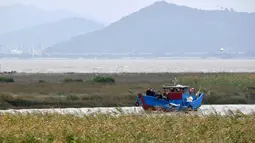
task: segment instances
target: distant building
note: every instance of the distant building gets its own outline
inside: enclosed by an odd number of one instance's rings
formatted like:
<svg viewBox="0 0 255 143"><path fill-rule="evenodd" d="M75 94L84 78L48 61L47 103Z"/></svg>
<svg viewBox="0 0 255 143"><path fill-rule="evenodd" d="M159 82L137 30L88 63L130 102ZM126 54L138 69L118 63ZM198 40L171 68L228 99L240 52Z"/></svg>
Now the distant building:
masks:
<svg viewBox="0 0 255 143"><path fill-rule="evenodd" d="M14 49L16 50L11 50L10 53L15 55L19 55L23 54L23 51L22 50L18 50Z"/></svg>
<svg viewBox="0 0 255 143"><path fill-rule="evenodd" d="M42 50L38 49L32 49L31 54L33 56L38 55L42 55Z"/></svg>

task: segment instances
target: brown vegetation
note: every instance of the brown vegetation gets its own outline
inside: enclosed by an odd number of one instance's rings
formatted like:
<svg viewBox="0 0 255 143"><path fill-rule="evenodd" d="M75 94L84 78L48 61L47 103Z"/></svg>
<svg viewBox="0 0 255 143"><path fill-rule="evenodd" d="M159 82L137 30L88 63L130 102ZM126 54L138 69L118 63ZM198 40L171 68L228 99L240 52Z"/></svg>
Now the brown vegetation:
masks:
<svg viewBox="0 0 255 143"><path fill-rule="evenodd" d="M163 84L172 84L173 79L176 77L178 81L177 82L181 84L186 84L199 89L201 85L201 90L206 94L204 104L246 104L255 103L255 73L152 73L148 74L144 73L114 74L100 74L100 76L96 76L95 74L80 74L76 73L64 74L27 74L17 73L11 74L1 75L2 79L13 79L13 82L0 82L0 109L15 108L39 108L62 107L92 107L101 106L105 107L114 106L133 106L135 102L137 93L139 92L143 92L149 87L160 89Z"/></svg>

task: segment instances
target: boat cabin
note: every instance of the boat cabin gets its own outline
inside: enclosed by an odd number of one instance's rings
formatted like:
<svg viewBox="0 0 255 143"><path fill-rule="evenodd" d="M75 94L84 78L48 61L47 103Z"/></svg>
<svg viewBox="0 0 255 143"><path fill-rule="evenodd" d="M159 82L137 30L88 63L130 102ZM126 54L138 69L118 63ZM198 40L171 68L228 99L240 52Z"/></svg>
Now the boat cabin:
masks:
<svg viewBox="0 0 255 143"><path fill-rule="evenodd" d="M189 86L177 85L175 86L163 86L164 93L166 94L168 100L182 100L183 98L183 94L189 94Z"/></svg>

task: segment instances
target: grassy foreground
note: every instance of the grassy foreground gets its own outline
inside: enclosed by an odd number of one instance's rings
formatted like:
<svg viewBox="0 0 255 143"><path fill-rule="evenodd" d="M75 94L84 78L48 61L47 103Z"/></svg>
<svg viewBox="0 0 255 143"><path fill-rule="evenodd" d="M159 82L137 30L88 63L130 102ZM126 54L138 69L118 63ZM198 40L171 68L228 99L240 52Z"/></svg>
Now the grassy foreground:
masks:
<svg viewBox="0 0 255 143"><path fill-rule="evenodd" d="M89 142L87 143L96 142L110 142L108 143L117 142L124 143L141 142L154 142L158 143L163 142L189 142L200 143L222 142L226 143L255 142L255 115L237 115L224 117L218 116L207 116L203 117L182 115L172 116L143 116L129 115L116 117L105 115L89 116L79 117L71 115L67 115L49 114L45 115L36 113L38 114L20 115L18 114L14 115L8 114L0 115L0 142L20 143L24 142L29 143L40 142L44 143L57 142L82 143Z"/></svg>
<svg viewBox="0 0 255 143"><path fill-rule="evenodd" d="M173 80L176 76L178 84L184 84L189 85L198 89L201 85L201 90L206 94L203 104L255 104L255 73L147 73L140 73L106 74L100 74L100 76L96 76L95 74L76 73L56 74L34 74L12 73L10 74L2 74L0 78L0 109L17 108L37 108L80 107L108 107L129 106L133 106L138 92L144 92L149 87L160 89L164 84L166 85L173 84Z"/></svg>

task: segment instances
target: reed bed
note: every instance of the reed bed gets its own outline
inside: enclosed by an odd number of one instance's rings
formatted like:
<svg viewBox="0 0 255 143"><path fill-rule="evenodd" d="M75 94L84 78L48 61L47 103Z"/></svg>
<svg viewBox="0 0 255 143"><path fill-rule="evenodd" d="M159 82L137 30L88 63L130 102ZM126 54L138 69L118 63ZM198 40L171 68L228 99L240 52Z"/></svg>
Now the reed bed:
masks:
<svg viewBox="0 0 255 143"><path fill-rule="evenodd" d="M144 115L127 115L113 116L102 114L78 116L72 115L65 115L54 113L48 113L44 114L40 113L31 113L27 114L0 114L0 142L20 143L27 142L29 143L36 142L48 143L53 142L67 142L71 143L100 142L108 143L117 142L123 143L150 142L155 142L159 143L168 142L190 142L199 143L222 142L226 143L255 142L255 115L245 115L240 113L226 116L214 115L202 116L192 116L184 114L177 114L173 116L151 116L149 113Z"/></svg>

